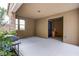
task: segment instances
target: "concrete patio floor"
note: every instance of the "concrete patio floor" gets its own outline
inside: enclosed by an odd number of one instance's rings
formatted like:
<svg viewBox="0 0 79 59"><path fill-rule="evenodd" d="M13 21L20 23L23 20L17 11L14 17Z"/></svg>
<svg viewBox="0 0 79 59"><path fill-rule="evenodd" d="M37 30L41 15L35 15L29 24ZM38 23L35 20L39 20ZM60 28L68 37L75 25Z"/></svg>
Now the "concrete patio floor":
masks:
<svg viewBox="0 0 79 59"><path fill-rule="evenodd" d="M20 40L21 42L20 47L20 51L23 56L79 56L79 47L77 46L65 43L62 42L55 39L49 38L48 39L37 37L28 37L30 38L25 38Z"/></svg>

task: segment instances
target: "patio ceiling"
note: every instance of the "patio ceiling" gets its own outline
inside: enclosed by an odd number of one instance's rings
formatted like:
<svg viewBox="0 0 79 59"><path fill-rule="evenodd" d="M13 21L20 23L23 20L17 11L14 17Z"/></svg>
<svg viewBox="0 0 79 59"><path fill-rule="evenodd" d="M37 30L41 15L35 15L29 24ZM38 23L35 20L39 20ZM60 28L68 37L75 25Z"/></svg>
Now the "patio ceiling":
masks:
<svg viewBox="0 0 79 59"><path fill-rule="evenodd" d="M75 9L79 7L79 4L77 3L26 3L24 4L18 9L17 14L19 16L27 17L30 18L37 19L45 17L52 15L59 14L57 13L62 13L67 11Z"/></svg>

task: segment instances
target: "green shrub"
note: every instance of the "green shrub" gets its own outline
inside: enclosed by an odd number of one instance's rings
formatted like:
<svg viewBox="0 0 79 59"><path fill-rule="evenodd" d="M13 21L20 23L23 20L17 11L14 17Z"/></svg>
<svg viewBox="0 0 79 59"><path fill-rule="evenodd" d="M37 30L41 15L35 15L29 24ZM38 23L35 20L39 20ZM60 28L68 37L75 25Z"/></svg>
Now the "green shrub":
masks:
<svg viewBox="0 0 79 59"><path fill-rule="evenodd" d="M3 34L2 30L1 32L0 30L0 36L4 35Z"/></svg>
<svg viewBox="0 0 79 59"><path fill-rule="evenodd" d="M0 55L5 56L11 56L15 54L15 53L10 51L10 47L12 46L12 41L10 37L5 37L6 33L7 32L4 32L0 31ZM9 33L6 34L8 34L15 35L16 33L17 32L13 31Z"/></svg>
<svg viewBox="0 0 79 59"><path fill-rule="evenodd" d="M15 31L10 31L9 34L12 35L16 35L16 31L14 30Z"/></svg>

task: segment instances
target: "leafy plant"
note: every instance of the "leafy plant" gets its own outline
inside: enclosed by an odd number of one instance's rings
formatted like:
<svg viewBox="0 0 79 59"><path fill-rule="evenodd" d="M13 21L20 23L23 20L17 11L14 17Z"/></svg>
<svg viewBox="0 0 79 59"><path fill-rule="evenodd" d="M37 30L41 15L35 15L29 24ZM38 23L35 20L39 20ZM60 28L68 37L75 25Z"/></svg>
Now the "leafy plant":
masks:
<svg viewBox="0 0 79 59"><path fill-rule="evenodd" d="M12 32L11 30L8 34L12 35L16 35L16 31L14 29Z"/></svg>
<svg viewBox="0 0 79 59"><path fill-rule="evenodd" d="M6 13L6 10L4 8L0 7L0 26L5 25L3 23L4 17Z"/></svg>
<svg viewBox="0 0 79 59"><path fill-rule="evenodd" d="M15 55L15 54L16 53L12 52L12 47L11 49L12 45L12 41L10 37L5 37L5 33L4 32L0 32L0 55L4 56L8 56Z"/></svg>
<svg viewBox="0 0 79 59"><path fill-rule="evenodd" d="M2 47L2 42L4 38L3 32L0 32L0 50Z"/></svg>

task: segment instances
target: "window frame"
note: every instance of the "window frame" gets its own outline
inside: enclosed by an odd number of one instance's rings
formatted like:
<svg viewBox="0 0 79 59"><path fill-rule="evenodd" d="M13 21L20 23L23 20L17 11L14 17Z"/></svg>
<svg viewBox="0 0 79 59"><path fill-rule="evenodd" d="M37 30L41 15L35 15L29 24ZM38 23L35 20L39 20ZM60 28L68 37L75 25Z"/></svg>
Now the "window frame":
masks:
<svg viewBox="0 0 79 59"><path fill-rule="evenodd" d="M17 19L16 24L16 30L18 30L22 31L23 30L23 31L27 28L25 26L26 22L25 24L25 19ZM21 25L20 20L24 20L24 24L22 24ZM22 30L20 26L24 26L24 30L23 28Z"/></svg>

